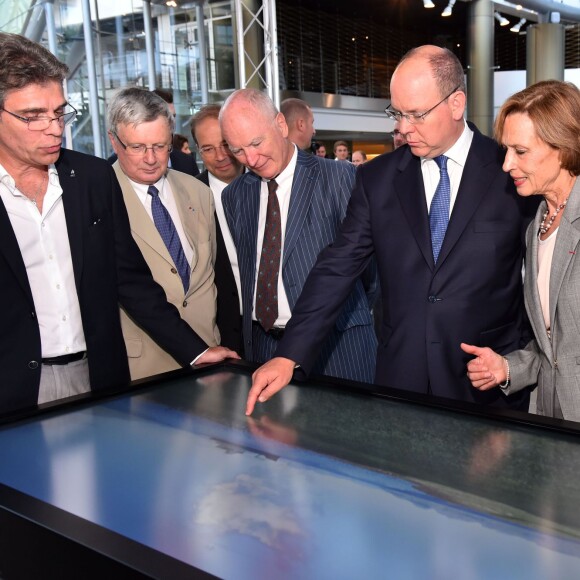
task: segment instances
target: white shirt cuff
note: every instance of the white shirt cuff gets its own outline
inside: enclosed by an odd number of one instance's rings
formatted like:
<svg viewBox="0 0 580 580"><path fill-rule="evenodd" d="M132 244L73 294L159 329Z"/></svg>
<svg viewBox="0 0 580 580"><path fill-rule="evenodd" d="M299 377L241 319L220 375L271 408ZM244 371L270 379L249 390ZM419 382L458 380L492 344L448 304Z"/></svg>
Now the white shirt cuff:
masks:
<svg viewBox="0 0 580 580"><path fill-rule="evenodd" d="M209 349L209 347L201 353L196 357L195 358L190 364L192 366L194 366L196 364L200 357L202 357Z"/></svg>

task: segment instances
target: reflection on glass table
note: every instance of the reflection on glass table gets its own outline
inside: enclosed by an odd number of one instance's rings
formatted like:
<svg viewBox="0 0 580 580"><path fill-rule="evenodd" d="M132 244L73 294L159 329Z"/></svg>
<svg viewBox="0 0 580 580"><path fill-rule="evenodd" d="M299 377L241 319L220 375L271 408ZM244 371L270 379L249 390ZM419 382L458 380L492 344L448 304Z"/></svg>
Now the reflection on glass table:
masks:
<svg viewBox="0 0 580 580"><path fill-rule="evenodd" d="M580 488L576 481L580 468L580 440L574 436L316 386L290 386L250 418L244 416L244 403L251 381L247 373L228 369L168 381L157 387L0 428L0 482L218 577L239 579L270 578L573 578L580 568Z"/></svg>

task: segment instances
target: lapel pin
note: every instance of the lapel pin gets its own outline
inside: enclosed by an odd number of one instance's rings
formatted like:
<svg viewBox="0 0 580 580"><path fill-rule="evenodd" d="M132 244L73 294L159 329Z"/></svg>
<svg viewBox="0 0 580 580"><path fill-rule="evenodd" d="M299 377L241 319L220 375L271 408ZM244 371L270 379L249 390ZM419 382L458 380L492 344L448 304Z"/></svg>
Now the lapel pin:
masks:
<svg viewBox="0 0 580 580"><path fill-rule="evenodd" d="M70 177L72 178L76 177L76 175L74 169L72 169L70 173Z"/></svg>
<svg viewBox="0 0 580 580"><path fill-rule="evenodd" d="M576 252L574 251L569 251L569 254L575 255Z"/></svg>

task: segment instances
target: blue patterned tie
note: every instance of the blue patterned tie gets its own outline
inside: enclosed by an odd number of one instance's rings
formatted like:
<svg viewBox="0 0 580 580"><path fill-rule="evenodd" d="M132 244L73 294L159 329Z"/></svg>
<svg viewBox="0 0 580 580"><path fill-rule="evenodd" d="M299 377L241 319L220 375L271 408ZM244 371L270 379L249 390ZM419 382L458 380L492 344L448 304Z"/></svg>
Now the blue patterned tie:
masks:
<svg viewBox="0 0 580 580"><path fill-rule="evenodd" d="M176 229L169 213L159 198L159 191L155 186L151 185L148 189L148 194L152 196L152 214L155 225L161 237L171 256L181 278L185 293L189 289L190 268L186 258Z"/></svg>
<svg viewBox="0 0 580 580"><path fill-rule="evenodd" d="M434 158L434 160L440 168L440 179L431 203L429 218L430 222L432 247L434 260L436 264L445 235L449 219L450 197L451 190L449 176L447 170L447 162L448 158L443 155Z"/></svg>

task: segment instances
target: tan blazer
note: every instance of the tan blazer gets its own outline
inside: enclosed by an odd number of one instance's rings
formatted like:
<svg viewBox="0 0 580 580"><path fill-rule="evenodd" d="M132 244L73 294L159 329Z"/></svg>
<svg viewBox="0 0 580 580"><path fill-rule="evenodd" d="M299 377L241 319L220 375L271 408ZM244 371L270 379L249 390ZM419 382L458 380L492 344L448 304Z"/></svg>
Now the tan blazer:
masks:
<svg viewBox="0 0 580 580"><path fill-rule="evenodd" d="M129 217L132 235L151 270L155 280L164 288L168 301L178 309L181 316L209 346L216 346L221 341L216 323L216 303L217 293L214 281L214 267L216 252L215 215L213 198L209 188L191 176L169 168L167 178L172 190L185 232L194 252L191 267L190 287L186 294L172 259L152 220L141 203L130 182L117 161L113 166L121 187ZM121 308L121 323L129 360L130 373L133 380L177 369L181 366L172 356L156 344Z"/></svg>

